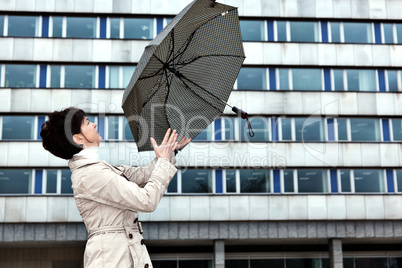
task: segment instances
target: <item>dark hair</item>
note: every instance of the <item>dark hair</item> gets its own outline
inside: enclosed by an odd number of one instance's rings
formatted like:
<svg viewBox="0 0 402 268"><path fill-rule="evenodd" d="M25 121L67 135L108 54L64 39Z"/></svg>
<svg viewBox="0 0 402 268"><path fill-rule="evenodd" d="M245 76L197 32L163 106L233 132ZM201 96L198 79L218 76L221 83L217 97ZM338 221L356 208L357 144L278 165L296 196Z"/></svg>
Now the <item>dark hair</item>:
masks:
<svg viewBox="0 0 402 268"><path fill-rule="evenodd" d="M77 145L73 140L73 135L77 134L81 132L81 126L84 119L86 115L84 111L80 109L72 107L70 107L60 111L56 111L49 115L49 120L44 123L41 128L40 136L42 137L42 143L43 147L51 153L56 156L67 160L72 158L74 154L78 153L83 149L82 146Z"/></svg>

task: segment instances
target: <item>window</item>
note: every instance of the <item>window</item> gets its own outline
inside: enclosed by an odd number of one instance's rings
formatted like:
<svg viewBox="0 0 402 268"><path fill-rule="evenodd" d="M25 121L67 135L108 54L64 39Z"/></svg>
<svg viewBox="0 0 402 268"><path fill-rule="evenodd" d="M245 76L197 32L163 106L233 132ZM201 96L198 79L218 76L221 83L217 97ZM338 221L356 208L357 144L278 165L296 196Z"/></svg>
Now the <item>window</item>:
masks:
<svg viewBox="0 0 402 268"><path fill-rule="evenodd" d="M124 18L124 38L127 39L152 39L154 36L154 19L148 19L128 18Z"/></svg>
<svg viewBox="0 0 402 268"><path fill-rule="evenodd" d="M57 191L58 174L58 170L46 170L46 193L51 194L55 194L59 193Z"/></svg>
<svg viewBox="0 0 402 268"><path fill-rule="evenodd" d="M36 87L37 83L36 84L37 78L37 65L33 65L11 64L6 64L5 67L5 87L27 88L31 88Z"/></svg>
<svg viewBox="0 0 402 268"><path fill-rule="evenodd" d="M4 36L4 22L5 16L0 15L0 36Z"/></svg>
<svg viewBox="0 0 402 268"><path fill-rule="evenodd" d="M397 192L402 192L402 169L396 169L395 172L396 181L397 185Z"/></svg>
<svg viewBox="0 0 402 268"><path fill-rule="evenodd" d="M277 41L282 42L286 42L287 40L287 35L286 24L288 24L284 21L276 21L276 31Z"/></svg>
<svg viewBox="0 0 402 268"><path fill-rule="evenodd" d="M234 170L225 170L226 189L226 192L229 193L234 193L238 192L235 190L237 189L236 184L236 171Z"/></svg>
<svg viewBox="0 0 402 268"><path fill-rule="evenodd" d="M29 169L0 169L0 194L28 194L32 193L32 175L33 171Z"/></svg>
<svg viewBox="0 0 402 268"><path fill-rule="evenodd" d="M35 139L35 116L3 116L2 133L2 140L31 140Z"/></svg>
<svg viewBox="0 0 402 268"><path fill-rule="evenodd" d="M392 44L394 43L393 30L393 24L388 23L384 23L382 24L383 28L383 37L384 35L383 43L388 44Z"/></svg>
<svg viewBox="0 0 402 268"><path fill-rule="evenodd" d="M64 194L71 194L73 193L72 186L71 175L71 171L68 169L62 169L61 172L61 193Z"/></svg>
<svg viewBox="0 0 402 268"><path fill-rule="evenodd" d="M316 192L323 193L328 192L328 187L327 170L307 169L308 170L301 169L303 170L297 170L297 176L298 192L301 193L312 193Z"/></svg>
<svg viewBox="0 0 402 268"><path fill-rule="evenodd" d="M340 191L343 192L350 192L352 191L351 186L351 170L339 170L340 184Z"/></svg>
<svg viewBox="0 0 402 268"><path fill-rule="evenodd" d="M354 141L380 141L380 135L379 120L377 119L352 118L351 120L350 118L351 140Z"/></svg>
<svg viewBox="0 0 402 268"><path fill-rule="evenodd" d="M245 20L240 20L240 23L241 33L243 41L264 41L266 40L265 29L265 21Z"/></svg>
<svg viewBox="0 0 402 268"><path fill-rule="evenodd" d="M63 37L63 17L52 17L52 22L53 22L51 26L52 26L52 37Z"/></svg>
<svg viewBox="0 0 402 268"><path fill-rule="evenodd" d="M124 116L123 118L123 140L126 141L134 141L134 138L129 125L126 118Z"/></svg>
<svg viewBox="0 0 402 268"><path fill-rule="evenodd" d="M295 42L319 42L318 27L318 22L295 22L291 21L290 24L290 41Z"/></svg>
<svg viewBox="0 0 402 268"><path fill-rule="evenodd" d="M111 18L109 19L110 27L110 33L109 38L120 38L120 23L121 19L119 18Z"/></svg>
<svg viewBox="0 0 402 268"><path fill-rule="evenodd" d="M65 67L65 88L96 88L95 83L95 77L96 67L94 66L78 66L68 65L66 66Z"/></svg>
<svg viewBox="0 0 402 268"><path fill-rule="evenodd" d="M348 91L376 91L376 71L374 70L356 70L348 69L350 70L346 70Z"/></svg>
<svg viewBox="0 0 402 268"><path fill-rule="evenodd" d="M344 38L344 42L347 43L372 43L373 41L372 24L370 23L363 23L347 22L343 22Z"/></svg>
<svg viewBox="0 0 402 268"><path fill-rule="evenodd" d="M402 120L400 119L391 119L392 123L392 130L393 140L396 141L402 141Z"/></svg>
<svg viewBox="0 0 402 268"><path fill-rule="evenodd" d="M270 135L269 122L268 118L264 118L252 117L249 120L249 121L252 127L254 133L254 137L250 137L249 134L248 124L246 120L240 120L240 140L243 141L269 141L270 139Z"/></svg>
<svg viewBox="0 0 402 268"><path fill-rule="evenodd" d="M39 36L39 17L31 16L8 16L8 36L19 37L35 37Z"/></svg>
<svg viewBox="0 0 402 268"><path fill-rule="evenodd" d="M385 192L383 170L363 170L357 169L359 170L354 170L354 176L355 192L362 192L366 193L373 192Z"/></svg>
<svg viewBox="0 0 402 268"><path fill-rule="evenodd" d="M184 170L181 172L182 182L182 193L212 193L212 170L202 169L186 169L188 170Z"/></svg>
<svg viewBox="0 0 402 268"><path fill-rule="evenodd" d="M396 30L397 42L398 44L402 44L402 24L395 24Z"/></svg>
<svg viewBox="0 0 402 268"><path fill-rule="evenodd" d="M337 133L338 141L345 141L349 140L348 135L348 121L347 119L343 119L337 118L336 121Z"/></svg>
<svg viewBox="0 0 402 268"><path fill-rule="evenodd" d="M67 22L66 37L69 38L96 38L97 36L97 18L93 18L73 17L67 17Z"/></svg>
<svg viewBox="0 0 402 268"><path fill-rule="evenodd" d="M320 91L322 90L322 86L321 69L292 69L293 90L301 90Z"/></svg>
<svg viewBox="0 0 402 268"><path fill-rule="evenodd" d="M268 88L267 85L267 68L241 68L237 80L237 89L242 90L265 90Z"/></svg>
<svg viewBox="0 0 402 268"><path fill-rule="evenodd" d="M280 140L284 140L282 141L289 140L293 140L294 134L293 136L292 129L292 119L289 119L284 118L280 119Z"/></svg>
<svg viewBox="0 0 402 268"><path fill-rule="evenodd" d="M388 70L386 72L386 87L388 91L393 92L398 92L398 71Z"/></svg>
<svg viewBox="0 0 402 268"><path fill-rule="evenodd" d="M109 140L115 140L119 139L119 117L115 116L108 116L107 119L107 135L105 138Z"/></svg>
<svg viewBox="0 0 402 268"><path fill-rule="evenodd" d="M236 128L236 124L237 118L222 118L223 122L222 127L222 140L235 140L236 138L235 132Z"/></svg>
<svg viewBox="0 0 402 268"><path fill-rule="evenodd" d="M336 22L330 22L330 35L331 39L330 41L334 43L340 43L341 41L340 27L340 23Z"/></svg>
<svg viewBox="0 0 402 268"><path fill-rule="evenodd" d="M135 66L112 66L107 68L109 68L109 80L108 87L111 88L125 88L128 84L132 76L135 69Z"/></svg>
<svg viewBox="0 0 402 268"><path fill-rule="evenodd" d="M58 88L63 87L61 84L61 75L62 77L61 70L62 66L58 65L53 65L51 66L50 67L50 75L49 73L50 79L50 87L53 88Z"/></svg>
<svg viewBox="0 0 402 268"><path fill-rule="evenodd" d="M267 193L271 192L270 189L270 171L268 170L252 169L253 170L242 169L244 170L240 170L240 192L243 193Z"/></svg>
<svg viewBox="0 0 402 268"><path fill-rule="evenodd" d="M295 134L296 141L323 141L325 140L324 129L324 120L321 118L317 118L312 117L308 118L296 118L294 119L295 125Z"/></svg>
<svg viewBox="0 0 402 268"><path fill-rule="evenodd" d="M278 71L278 80L279 84L277 88L281 90L288 90L290 89L289 84L289 69L283 69L279 68Z"/></svg>
<svg viewBox="0 0 402 268"><path fill-rule="evenodd" d="M178 191L178 180L177 176L178 178L178 173L176 173L172 179L168 186L167 192L170 193L177 193Z"/></svg>
<svg viewBox="0 0 402 268"><path fill-rule="evenodd" d="M282 174L283 174L283 188L285 193L291 193L295 192L294 174L294 171L292 170L283 170Z"/></svg>
<svg viewBox="0 0 402 268"><path fill-rule="evenodd" d="M342 70L332 70L333 76L333 87L334 91L343 91L345 90L344 83L344 71Z"/></svg>

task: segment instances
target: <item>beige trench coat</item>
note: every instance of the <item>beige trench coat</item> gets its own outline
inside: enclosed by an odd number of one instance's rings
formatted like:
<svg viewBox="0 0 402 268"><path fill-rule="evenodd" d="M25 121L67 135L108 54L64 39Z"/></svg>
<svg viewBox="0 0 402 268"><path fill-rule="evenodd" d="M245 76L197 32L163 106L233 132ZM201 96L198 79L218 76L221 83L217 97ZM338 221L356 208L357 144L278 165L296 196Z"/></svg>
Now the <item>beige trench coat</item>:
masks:
<svg viewBox="0 0 402 268"><path fill-rule="evenodd" d="M148 165L143 167L113 166L103 161L74 156L68 164L72 172L72 186L76 204L86 226L89 235L84 256L84 268L142 267L153 267L142 236L138 229L137 212L150 212L154 211L177 170L170 162L164 159L155 159ZM175 162L174 156L171 162Z"/></svg>

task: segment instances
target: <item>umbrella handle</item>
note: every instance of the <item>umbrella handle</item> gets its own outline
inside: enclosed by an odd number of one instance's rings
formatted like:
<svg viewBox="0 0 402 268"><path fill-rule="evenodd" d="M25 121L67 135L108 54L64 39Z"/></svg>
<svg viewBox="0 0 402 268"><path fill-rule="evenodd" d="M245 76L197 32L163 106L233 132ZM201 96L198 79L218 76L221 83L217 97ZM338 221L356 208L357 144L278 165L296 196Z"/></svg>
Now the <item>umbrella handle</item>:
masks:
<svg viewBox="0 0 402 268"><path fill-rule="evenodd" d="M250 123L247 112L244 111L240 109L235 106L233 106L232 109L232 111L242 118L242 119L246 119L247 121L249 133L249 136L252 137L255 135L252 129L251 123Z"/></svg>

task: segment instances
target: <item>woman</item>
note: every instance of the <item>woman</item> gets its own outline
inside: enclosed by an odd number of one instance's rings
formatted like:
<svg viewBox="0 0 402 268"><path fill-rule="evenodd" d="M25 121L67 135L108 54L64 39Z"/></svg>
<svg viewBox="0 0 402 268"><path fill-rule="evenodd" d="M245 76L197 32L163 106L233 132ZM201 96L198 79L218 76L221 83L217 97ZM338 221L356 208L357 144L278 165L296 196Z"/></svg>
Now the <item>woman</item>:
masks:
<svg viewBox="0 0 402 268"><path fill-rule="evenodd" d="M99 159L97 151L102 139L96 129L96 124L89 122L84 111L80 109L70 107L59 112L53 112L42 126L41 133L43 147L56 156L69 160L68 164L72 172L71 180L76 204L86 226L89 235L84 256L84 267L88 268L135 267L152 267L151 261L143 240L141 225L138 221L137 212L150 212L154 211L177 170L174 166L175 159L173 153L187 145L191 139L184 138L177 143L177 132L168 130L160 146L151 138L156 157L149 165L135 168L123 165L118 167L109 164Z"/></svg>

